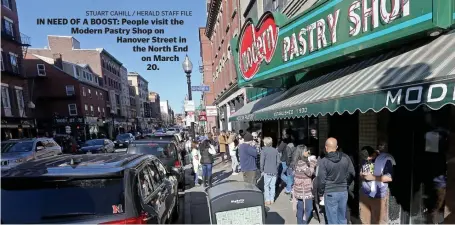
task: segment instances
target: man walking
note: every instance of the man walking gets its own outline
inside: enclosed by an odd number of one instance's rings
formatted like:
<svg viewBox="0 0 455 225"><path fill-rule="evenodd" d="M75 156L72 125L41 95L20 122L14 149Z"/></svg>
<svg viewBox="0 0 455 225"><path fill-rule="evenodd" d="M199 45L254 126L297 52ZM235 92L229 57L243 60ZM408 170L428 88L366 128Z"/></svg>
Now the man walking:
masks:
<svg viewBox="0 0 455 225"><path fill-rule="evenodd" d="M264 137L264 147L260 155L260 169L264 176L264 194L265 204L268 205L273 204L275 197L275 193L276 181L278 173L278 168L281 162L278 150L272 147L273 141L271 137Z"/></svg>
<svg viewBox="0 0 455 225"><path fill-rule="evenodd" d="M243 178L245 182L253 184L256 184L256 179L257 167L256 162L257 156L257 152L256 148L252 146L253 141L253 137L250 133L246 133L244 136L244 143L240 144L238 149L239 153L241 171L243 172Z"/></svg>
<svg viewBox="0 0 455 225"><path fill-rule="evenodd" d="M345 154L336 150L338 149L337 140L334 138L328 138L325 144L325 147L327 154L321 161L319 165L318 177L319 181L318 189L319 196L325 196L323 197L328 224L346 224L347 222L346 213L348 197L348 187L354 178L355 176L355 171L351 159Z"/></svg>

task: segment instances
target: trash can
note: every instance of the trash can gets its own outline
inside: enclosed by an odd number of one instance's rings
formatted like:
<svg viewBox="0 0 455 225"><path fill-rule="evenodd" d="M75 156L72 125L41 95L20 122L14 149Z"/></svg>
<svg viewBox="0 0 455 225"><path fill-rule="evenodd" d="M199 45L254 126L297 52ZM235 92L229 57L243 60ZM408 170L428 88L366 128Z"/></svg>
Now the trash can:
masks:
<svg viewBox="0 0 455 225"><path fill-rule="evenodd" d="M266 214L263 194L256 186L249 183L238 181L227 181L218 184L210 188L206 189L209 212L211 224L244 224L248 225L265 224L265 218Z"/></svg>

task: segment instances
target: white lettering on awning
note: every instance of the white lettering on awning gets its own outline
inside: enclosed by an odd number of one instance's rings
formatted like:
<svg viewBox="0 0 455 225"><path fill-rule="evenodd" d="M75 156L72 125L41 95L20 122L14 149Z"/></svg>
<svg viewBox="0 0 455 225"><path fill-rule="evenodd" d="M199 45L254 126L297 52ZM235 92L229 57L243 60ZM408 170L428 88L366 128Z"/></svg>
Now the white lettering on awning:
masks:
<svg viewBox="0 0 455 225"><path fill-rule="evenodd" d="M399 89L396 95L394 96L393 96L391 91L388 91L387 93L386 102L386 106L390 105L389 104L389 99L391 103L395 103L395 102L399 105L400 103L402 91L402 89Z"/></svg>
<svg viewBox="0 0 455 225"><path fill-rule="evenodd" d="M436 102L440 101L444 99L447 93L447 85L445 84L431 84L429 87L428 95L427 98L427 102ZM440 96L436 98L432 98L433 87L434 88L441 88L442 90L442 92Z"/></svg>
<svg viewBox="0 0 455 225"><path fill-rule="evenodd" d="M407 89L406 94L405 100L405 104L417 104L421 102L422 93L423 89L423 87L419 86L415 87L411 87ZM418 91L417 99L413 100L411 100L409 99L411 91Z"/></svg>

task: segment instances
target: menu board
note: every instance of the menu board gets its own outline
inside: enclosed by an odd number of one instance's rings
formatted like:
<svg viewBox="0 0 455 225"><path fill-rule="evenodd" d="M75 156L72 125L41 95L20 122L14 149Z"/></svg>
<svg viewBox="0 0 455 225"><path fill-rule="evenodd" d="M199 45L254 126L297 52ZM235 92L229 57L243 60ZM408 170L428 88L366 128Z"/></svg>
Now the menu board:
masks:
<svg viewBox="0 0 455 225"><path fill-rule="evenodd" d="M262 206L254 206L256 207L251 207L221 212L218 212L214 215L216 215L216 222L217 224L228 225L236 224L249 225L258 225L263 224L263 217L262 213L263 211Z"/></svg>

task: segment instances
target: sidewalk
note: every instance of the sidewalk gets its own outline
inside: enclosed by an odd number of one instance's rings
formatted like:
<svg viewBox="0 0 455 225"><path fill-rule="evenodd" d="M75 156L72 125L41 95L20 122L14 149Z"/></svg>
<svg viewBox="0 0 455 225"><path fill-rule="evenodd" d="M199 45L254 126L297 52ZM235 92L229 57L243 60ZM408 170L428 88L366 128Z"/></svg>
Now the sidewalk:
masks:
<svg viewBox="0 0 455 225"><path fill-rule="evenodd" d="M185 191L184 200L184 224L210 224L210 218L206 195L202 186L198 187L195 187ZM282 191L274 204L268 207L266 218L266 224L297 224L295 213L292 209L292 205L290 201L290 197ZM213 172L214 176L213 181L214 186L217 182L231 180L244 181L241 173L237 175L231 175L231 167L230 162L223 164L219 158L217 158L214 165ZM313 219L309 224L318 224L317 220Z"/></svg>

